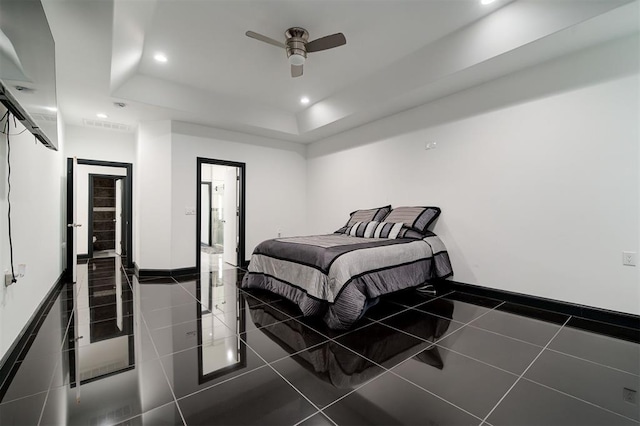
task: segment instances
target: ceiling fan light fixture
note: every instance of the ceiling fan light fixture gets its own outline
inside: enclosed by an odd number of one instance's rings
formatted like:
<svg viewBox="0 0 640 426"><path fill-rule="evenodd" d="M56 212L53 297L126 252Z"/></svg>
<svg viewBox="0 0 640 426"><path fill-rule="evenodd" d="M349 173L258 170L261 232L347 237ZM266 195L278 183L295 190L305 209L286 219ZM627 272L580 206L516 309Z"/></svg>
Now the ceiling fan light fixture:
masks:
<svg viewBox="0 0 640 426"><path fill-rule="evenodd" d="M291 65L298 66L303 65L305 62L306 58L301 54L294 53L289 56L289 61Z"/></svg>

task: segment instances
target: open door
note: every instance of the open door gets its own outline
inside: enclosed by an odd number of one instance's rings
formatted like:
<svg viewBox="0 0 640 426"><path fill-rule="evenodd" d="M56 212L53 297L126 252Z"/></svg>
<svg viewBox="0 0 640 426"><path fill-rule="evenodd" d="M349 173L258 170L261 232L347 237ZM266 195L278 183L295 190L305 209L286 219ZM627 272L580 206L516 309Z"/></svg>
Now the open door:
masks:
<svg viewBox="0 0 640 426"><path fill-rule="evenodd" d="M245 189L246 163L197 157L196 190L196 236L194 240L196 253L196 268L202 272L203 256L201 241L206 241L204 230L208 227L212 246L222 250L214 252L223 254L217 258L221 270L223 262L232 266L241 266L244 261L245 243ZM209 203L212 220L208 224L204 224L209 212L205 210ZM209 192L201 183L212 181ZM208 267L203 269L209 271Z"/></svg>
<svg viewBox="0 0 640 426"><path fill-rule="evenodd" d="M211 225L212 221L211 212L211 182L202 182L201 187L201 243L210 246L212 245L211 236Z"/></svg>
<svg viewBox="0 0 640 426"><path fill-rule="evenodd" d="M225 185L223 206L224 234L224 247L223 258L224 262L237 267L238 251L238 206L237 202L238 190L238 169L235 167L226 167L225 172L224 187Z"/></svg>
<svg viewBox="0 0 640 426"><path fill-rule="evenodd" d="M78 202L78 197L83 195L78 193L78 184L88 179L87 185L89 187L91 171L84 166L103 168L122 168L126 170L120 175L104 175L119 180L121 194L116 198L120 205L120 215L109 220L120 219L121 224L115 228L120 231L119 242L115 241L115 248L123 258L127 268L134 268L133 249L133 234L132 230L133 220L132 200L133 192L133 166L129 163L112 162L86 159L67 158L67 206L66 271L67 277L76 279L76 269L78 254L78 235L74 234L74 229L80 226L87 227L87 232L82 233L87 244L86 248L88 257L92 257L93 238L91 213L93 210L89 204L91 199L89 190L83 204ZM84 217L78 214L78 210L84 207L88 211L88 215ZM111 237L115 240L115 231ZM79 225L78 220L84 222Z"/></svg>
<svg viewBox="0 0 640 426"><path fill-rule="evenodd" d="M67 246L67 264L71 274L73 284L77 281L77 228L82 225L77 223L77 167L78 163L76 157L67 159Z"/></svg>
<svg viewBox="0 0 640 426"><path fill-rule="evenodd" d="M122 244L122 229L123 223L122 219L123 199L123 180L118 178L115 182L115 253L121 257L123 249Z"/></svg>

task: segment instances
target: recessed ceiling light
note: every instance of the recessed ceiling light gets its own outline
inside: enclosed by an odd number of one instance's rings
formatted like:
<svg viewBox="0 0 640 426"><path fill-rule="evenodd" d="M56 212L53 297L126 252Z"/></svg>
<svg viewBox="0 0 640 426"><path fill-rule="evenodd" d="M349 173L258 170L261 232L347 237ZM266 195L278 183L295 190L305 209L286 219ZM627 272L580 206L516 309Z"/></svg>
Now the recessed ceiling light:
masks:
<svg viewBox="0 0 640 426"><path fill-rule="evenodd" d="M166 55L160 52L158 52L154 55L154 59L158 62L165 63L169 60L168 59Z"/></svg>
<svg viewBox="0 0 640 426"><path fill-rule="evenodd" d="M481 4L483 5L487 5L492 3L496 0L481 0Z"/></svg>
<svg viewBox="0 0 640 426"><path fill-rule="evenodd" d="M51 112L57 112L57 108L55 107L45 107L45 109Z"/></svg>
<svg viewBox="0 0 640 426"><path fill-rule="evenodd" d="M102 113L98 113L95 115L99 118L105 119L108 118L107 114Z"/></svg>
<svg viewBox="0 0 640 426"><path fill-rule="evenodd" d="M310 101L308 97L304 96L302 98L301 96L300 103L304 105L305 105L309 103Z"/></svg>

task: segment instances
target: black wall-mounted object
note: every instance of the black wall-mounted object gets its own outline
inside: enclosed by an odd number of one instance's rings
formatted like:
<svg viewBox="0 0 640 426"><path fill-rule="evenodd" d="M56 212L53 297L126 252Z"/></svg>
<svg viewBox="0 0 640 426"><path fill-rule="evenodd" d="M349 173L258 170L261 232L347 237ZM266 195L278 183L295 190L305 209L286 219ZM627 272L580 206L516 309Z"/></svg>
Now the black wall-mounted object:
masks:
<svg viewBox="0 0 640 426"><path fill-rule="evenodd" d="M42 143L50 149L57 150L58 144L57 133L57 109L55 63L55 45L41 0L0 0L0 36L4 41L0 46L0 101L10 112L19 121Z"/></svg>

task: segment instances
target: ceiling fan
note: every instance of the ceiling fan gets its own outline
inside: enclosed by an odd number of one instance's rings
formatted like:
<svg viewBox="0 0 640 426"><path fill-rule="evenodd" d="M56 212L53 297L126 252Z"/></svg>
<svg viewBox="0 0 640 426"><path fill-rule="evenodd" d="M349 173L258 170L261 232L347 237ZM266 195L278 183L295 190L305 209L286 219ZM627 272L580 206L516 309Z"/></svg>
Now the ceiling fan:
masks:
<svg viewBox="0 0 640 426"><path fill-rule="evenodd" d="M312 41L308 41L309 34L304 28L296 27L291 27L285 33L286 41L283 43L266 36L247 30L246 35L251 38L285 49L291 65L291 77L298 77L303 75L303 67L308 53L325 50L341 46L346 44L346 38L342 33L338 33L319 38Z"/></svg>

